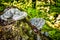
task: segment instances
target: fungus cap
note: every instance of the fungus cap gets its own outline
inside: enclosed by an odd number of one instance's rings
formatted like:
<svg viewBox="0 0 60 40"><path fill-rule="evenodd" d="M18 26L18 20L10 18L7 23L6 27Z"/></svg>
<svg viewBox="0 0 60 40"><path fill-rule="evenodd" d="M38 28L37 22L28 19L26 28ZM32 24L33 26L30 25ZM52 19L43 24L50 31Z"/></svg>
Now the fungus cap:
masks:
<svg viewBox="0 0 60 40"><path fill-rule="evenodd" d="M6 19L7 22L9 18L10 19L17 21L15 20L20 20L25 18L27 15L27 13L19 10L20 9L14 8L9 8L11 9L6 9L4 10L4 14L1 15L1 19L5 20L6 18L7 20Z"/></svg>
<svg viewBox="0 0 60 40"><path fill-rule="evenodd" d="M42 28L45 23L45 20L41 18L32 18L30 21L32 25L36 26L36 27L38 30Z"/></svg>

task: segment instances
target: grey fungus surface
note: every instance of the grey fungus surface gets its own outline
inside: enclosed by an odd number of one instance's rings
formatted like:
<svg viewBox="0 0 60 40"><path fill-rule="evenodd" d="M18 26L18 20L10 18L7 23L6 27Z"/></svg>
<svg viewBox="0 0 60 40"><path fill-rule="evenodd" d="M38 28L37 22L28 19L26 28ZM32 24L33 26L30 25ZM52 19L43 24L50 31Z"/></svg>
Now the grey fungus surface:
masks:
<svg viewBox="0 0 60 40"><path fill-rule="evenodd" d="M20 9L14 8L12 8L8 9L8 8L4 10L4 15L3 13L0 17L1 19L6 21L11 19L15 21L18 20L25 19L23 18L27 17L27 13L19 10Z"/></svg>
<svg viewBox="0 0 60 40"><path fill-rule="evenodd" d="M31 24L35 26L36 26L36 27L39 31L43 26L45 24L45 20L41 18L32 18L30 21Z"/></svg>
<svg viewBox="0 0 60 40"><path fill-rule="evenodd" d="M20 12L20 13L19 15L18 13L11 18L14 20L19 20L24 19L27 15L27 13L25 12Z"/></svg>

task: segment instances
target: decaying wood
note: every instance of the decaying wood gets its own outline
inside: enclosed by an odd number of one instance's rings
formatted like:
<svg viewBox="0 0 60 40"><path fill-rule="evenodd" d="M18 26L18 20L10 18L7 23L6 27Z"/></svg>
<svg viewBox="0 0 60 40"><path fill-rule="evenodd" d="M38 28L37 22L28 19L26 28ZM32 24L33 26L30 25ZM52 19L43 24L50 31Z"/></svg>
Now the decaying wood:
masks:
<svg viewBox="0 0 60 40"><path fill-rule="evenodd" d="M0 27L0 31L1 29L0 34L0 40L20 40L21 38L22 37L18 34L16 33L20 33L18 31L20 30L16 29L15 28L13 25L14 24L9 24L11 25L8 25Z"/></svg>
<svg viewBox="0 0 60 40"><path fill-rule="evenodd" d="M41 32L33 25L27 19L20 20L26 22L32 29L34 32L40 36L42 40L50 40L45 35L41 34ZM8 32L8 31L12 32L12 28L14 30L14 26L10 24L10 25L6 25L6 26L2 27L2 31L4 31L4 32ZM12 39L11 40L14 38L12 37ZM4 35L2 34L2 35ZM2 32L3 33L3 32Z"/></svg>

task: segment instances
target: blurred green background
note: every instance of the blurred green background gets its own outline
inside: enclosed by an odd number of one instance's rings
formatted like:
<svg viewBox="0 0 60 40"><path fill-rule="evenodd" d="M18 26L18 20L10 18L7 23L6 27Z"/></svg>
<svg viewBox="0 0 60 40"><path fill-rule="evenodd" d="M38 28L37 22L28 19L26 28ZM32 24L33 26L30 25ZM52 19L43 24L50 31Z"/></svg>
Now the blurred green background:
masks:
<svg viewBox="0 0 60 40"><path fill-rule="evenodd" d="M18 8L23 11L26 11L28 14L28 18L30 19L35 17L38 18L42 18L46 20L46 23L42 29L43 31L47 31L49 33L49 37L53 39L51 40L60 40L60 29L59 31L60 25L59 28L55 27L57 28L53 28L54 24L54 23L56 19L55 20L56 16L54 15L59 14L60 14L60 0L0 0L0 12L4 12L3 11L6 7L11 6L11 7L14 6ZM28 40L35 40L34 37L35 34L33 33L29 34L30 29L31 31L30 27L25 26L27 27L26 30L28 30L28 33L25 33L27 39L29 35L29 37L30 39ZM27 24L26 23L26 25L27 25ZM23 32L23 31L22 30L22 32ZM30 37L30 35L31 35L31 36Z"/></svg>

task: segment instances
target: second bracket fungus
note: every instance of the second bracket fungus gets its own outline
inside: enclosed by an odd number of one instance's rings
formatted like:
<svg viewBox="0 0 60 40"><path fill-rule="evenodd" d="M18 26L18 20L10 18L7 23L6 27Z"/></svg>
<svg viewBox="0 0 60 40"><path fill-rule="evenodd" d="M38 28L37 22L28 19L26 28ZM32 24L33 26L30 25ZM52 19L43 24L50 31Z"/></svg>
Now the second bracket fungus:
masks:
<svg viewBox="0 0 60 40"><path fill-rule="evenodd" d="M30 21L32 25L36 26L36 27L38 30L42 28L45 23L45 20L41 18L32 18Z"/></svg>

